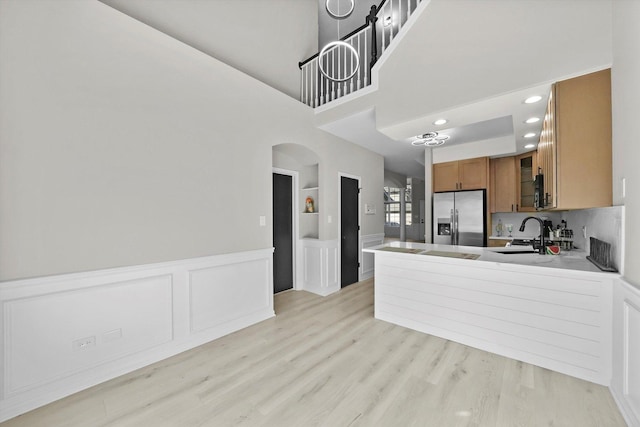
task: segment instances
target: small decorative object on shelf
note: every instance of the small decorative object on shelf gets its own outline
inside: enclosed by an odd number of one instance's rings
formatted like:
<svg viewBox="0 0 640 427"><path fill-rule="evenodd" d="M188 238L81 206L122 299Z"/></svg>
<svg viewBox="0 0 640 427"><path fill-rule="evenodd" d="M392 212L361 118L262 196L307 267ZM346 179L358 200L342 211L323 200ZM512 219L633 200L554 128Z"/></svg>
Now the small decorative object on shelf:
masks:
<svg viewBox="0 0 640 427"><path fill-rule="evenodd" d="M513 229L513 225L511 224L506 224L506 229L509 234L508 237L513 237L512 234Z"/></svg>
<svg viewBox="0 0 640 427"><path fill-rule="evenodd" d="M314 201L312 197L307 197L305 201L305 212L308 213L314 213L315 211L314 205Z"/></svg>

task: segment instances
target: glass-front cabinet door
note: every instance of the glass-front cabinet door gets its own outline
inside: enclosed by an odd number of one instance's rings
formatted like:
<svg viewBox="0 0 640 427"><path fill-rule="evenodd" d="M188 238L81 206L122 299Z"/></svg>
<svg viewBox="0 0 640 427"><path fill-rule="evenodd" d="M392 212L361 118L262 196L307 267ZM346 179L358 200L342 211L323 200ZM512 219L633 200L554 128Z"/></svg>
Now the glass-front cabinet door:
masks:
<svg viewBox="0 0 640 427"><path fill-rule="evenodd" d="M536 151L523 154L516 157L517 183L517 211L524 212L531 211L535 211L534 196L535 185L534 180L537 173L537 160Z"/></svg>

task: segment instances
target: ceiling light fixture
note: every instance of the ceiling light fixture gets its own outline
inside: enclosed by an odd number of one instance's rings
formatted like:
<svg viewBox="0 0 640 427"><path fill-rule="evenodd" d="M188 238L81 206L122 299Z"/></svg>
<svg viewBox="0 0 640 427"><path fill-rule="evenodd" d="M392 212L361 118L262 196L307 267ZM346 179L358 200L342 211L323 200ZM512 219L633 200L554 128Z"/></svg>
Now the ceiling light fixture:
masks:
<svg viewBox="0 0 640 427"><path fill-rule="evenodd" d="M384 27L387 27L391 25L392 21L392 17L389 15L384 17L383 22Z"/></svg>
<svg viewBox="0 0 640 427"><path fill-rule="evenodd" d="M528 144L523 147L526 149L530 149L535 147L537 145L533 144Z"/></svg>
<svg viewBox="0 0 640 427"><path fill-rule="evenodd" d="M442 125L447 123L449 121L446 119L439 119L435 121L432 123L435 125Z"/></svg>
<svg viewBox="0 0 640 427"><path fill-rule="evenodd" d="M338 40L326 44L319 53L317 60L319 70L324 77L333 82L344 82L353 78L358 71L360 64L360 60L358 52L351 44ZM338 0L338 13L332 11L330 7L330 0L326 0L325 6L327 13L337 21L337 36L339 39L340 29L340 20L346 18L353 12L355 5L355 0L349 0L350 4L350 9L344 14L339 14L340 4L340 0ZM352 69L350 74L340 77L339 73L341 52L341 47L344 54L344 74L347 74L346 66L347 62L347 50L351 58L350 64ZM338 69L338 76L330 76L322 65L326 63L330 70ZM337 54L337 67L336 64L336 52ZM333 54L330 56L326 55L329 53Z"/></svg>
<svg viewBox="0 0 640 427"><path fill-rule="evenodd" d="M525 123L530 124L538 122L541 119L537 117L531 117L525 121Z"/></svg>
<svg viewBox="0 0 640 427"><path fill-rule="evenodd" d="M537 102L541 100L542 98L541 96L537 95L527 98L524 102L527 104L529 104Z"/></svg>
<svg viewBox="0 0 640 427"><path fill-rule="evenodd" d="M445 143L450 137L449 135L439 135L438 132L429 132L424 134L416 136L414 141L411 142L412 145L417 146L422 146L432 147L439 146Z"/></svg>
<svg viewBox="0 0 640 427"><path fill-rule="evenodd" d="M324 46L318 56L318 67L323 76L332 81L337 82L344 82L354 77L358 70L359 66L359 55L355 48L350 44L343 41L333 41ZM329 75L323 67L324 58L328 50L338 49L338 57L340 57L340 47L342 47L350 52L353 59L352 64L352 70L349 75L341 77L334 77Z"/></svg>
<svg viewBox="0 0 640 427"><path fill-rule="evenodd" d="M526 138L531 138L536 136L536 133L531 132L526 134L523 136Z"/></svg>
<svg viewBox="0 0 640 427"><path fill-rule="evenodd" d="M429 140L424 143L425 146L429 147L433 147L443 145L445 142L445 140Z"/></svg>
<svg viewBox="0 0 640 427"><path fill-rule="evenodd" d="M326 0L325 7L330 16L336 19L343 19L348 17L354 10L355 4L355 0L350 0L350 9L344 14L339 14L339 9L337 13L331 10L330 5L330 0ZM338 0L338 10L339 8L339 4L340 2Z"/></svg>

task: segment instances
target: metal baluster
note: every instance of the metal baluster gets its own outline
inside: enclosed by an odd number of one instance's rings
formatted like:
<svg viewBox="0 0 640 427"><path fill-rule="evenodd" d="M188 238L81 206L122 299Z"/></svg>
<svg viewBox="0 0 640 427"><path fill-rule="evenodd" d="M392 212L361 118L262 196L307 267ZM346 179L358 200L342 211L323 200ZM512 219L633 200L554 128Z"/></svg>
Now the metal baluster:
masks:
<svg viewBox="0 0 640 427"><path fill-rule="evenodd" d="M313 106L314 108L318 106L319 100L319 95L318 78L317 61L315 61L316 63L316 67L313 67L311 71L312 75L312 80L313 84L312 88L313 102Z"/></svg>
<svg viewBox="0 0 640 427"><path fill-rule="evenodd" d="M384 13L384 7L383 10L381 22L381 55L383 54L386 48L385 43L386 45L386 28L384 24L385 22L386 16L387 16L385 11Z"/></svg>
<svg viewBox="0 0 640 427"><path fill-rule="evenodd" d="M320 105L324 104L325 102L326 91L325 88L325 80L323 75L318 71L317 74L320 80L319 79L321 91L320 96ZM322 60L323 59L319 58L318 61Z"/></svg>
<svg viewBox="0 0 640 427"><path fill-rule="evenodd" d="M398 0L398 32L402 26L402 1L404 0Z"/></svg>
<svg viewBox="0 0 640 427"><path fill-rule="evenodd" d="M309 71L308 63L307 65L306 63L303 77L304 77L302 81L301 80L302 88L301 90L304 92L304 103L308 105L312 105L310 104L309 93Z"/></svg>
<svg viewBox="0 0 640 427"><path fill-rule="evenodd" d="M358 35L351 38L351 40L350 44L355 48L357 53L358 53L358 57L360 55L357 43L354 47L354 40L359 40L359 33ZM353 93L354 89L354 84L355 76L349 80L349 93ZM354 59L355 58L351 57L351 69L353 69L354 63Z"/></svg>
<svg viewBox="0 0 640 427"><path fill-rule="evenodd" d="M391 43L394 37L393 27L393 19L390 26L390 33L389 40L389 44ZM390 16L392 16L393 8L393 0L390 0L389 5L389 10Z"/></svg>
<svg viewBox="0 0 640 427"><path fill-rule="evenodd" d="M362 67L361 65L358 69L356 77L356 90L359 90L361 86L361 71ZM359 33L358 36L358 44L357 42L359 56L363 56L359 53L363 51L360 49L361 43L361 34L363 33ZM365 33L366 35L366 30Z"/></svg>
<svg viewBox="0 0 640 427"><path fill-rule="evenodd" d="M331 71L333 72L337 69L335 68L336 62L336 48L334 47L331 51ZM336 83L332 79L331 84L331 101L332 101L337 98L336 97ZM338 90L340 90L339 87Z"/></svg>
<svg viewBox="0 0 640 427"><path fill-rule="evenodd" d="M344 74L343 78L349 75L350 73L350 69L348 73L347 68L347 50L349 49L344 49ZM346 79L343 83L343 96L347 94L348 93L347 88L348 82ZM351 42L352 38L350 38L348 43L351 44ZM350 61L352 66L353 65L352 61ZM350 55L350 59L352 59L351 57Z"/></svg>
<svg viewBox="0 0 640 427"><path fill-rule="evenodd" d="M363 87L368 85L368 77L369 63L367 60L366 62L361 60L361 66L364 67L364 74ZM368 38L366 35L364 38L364 46L365 58L368 52L367 42ZM365 32L366 34L366 29Z"/></svg>
<svg viewBox="0 0 640 427"><path fill-rule="evenodd" d="M310 68L308 74L309 72L308 79L308 95L309 106L314 107L313 86L313 78L312 69Z"/></svg>

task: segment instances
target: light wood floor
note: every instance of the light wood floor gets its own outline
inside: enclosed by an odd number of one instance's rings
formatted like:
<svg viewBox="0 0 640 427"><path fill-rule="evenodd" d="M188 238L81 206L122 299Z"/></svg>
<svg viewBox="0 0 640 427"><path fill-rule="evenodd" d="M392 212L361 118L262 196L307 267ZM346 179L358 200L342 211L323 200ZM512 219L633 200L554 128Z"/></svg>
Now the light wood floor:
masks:
<svg viewBox="0 0 640 427"><path fill-rule="evenodd" d="M349 286L338 293L324 298L305 292L285 292L275 297L276 317L192 350L89 389L9 421L5 426L236 426L486 426L625 426L624 422L607 388L377 320L373 318L373 282L367 281Z"/></svg>

